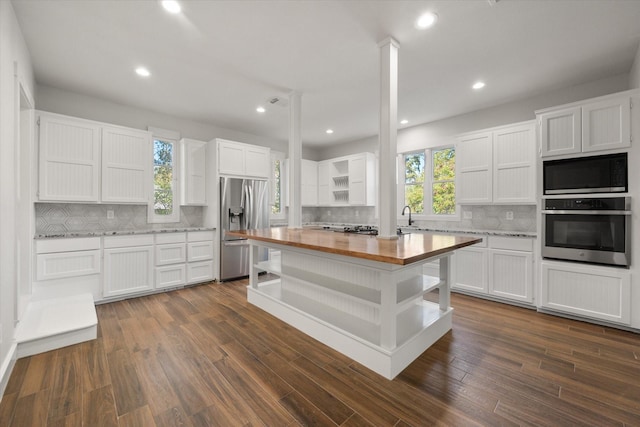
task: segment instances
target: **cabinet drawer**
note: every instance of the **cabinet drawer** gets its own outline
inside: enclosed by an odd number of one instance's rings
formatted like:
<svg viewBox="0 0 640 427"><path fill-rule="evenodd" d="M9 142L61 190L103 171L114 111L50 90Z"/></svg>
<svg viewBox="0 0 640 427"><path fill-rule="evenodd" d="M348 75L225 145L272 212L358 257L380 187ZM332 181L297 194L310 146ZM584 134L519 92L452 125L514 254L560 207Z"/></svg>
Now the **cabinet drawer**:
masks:
<svg viewBox="0 0 640 427"><path fill-rule="evenodd" d="M100 274L100 250L66 252L43 254L37 255L37 271L36 275L38 281L72 277L95 274Z"/></svg>
<svg viewBox="0 0 640 427"><path fill-rule="evenodd" d="M100 237L91 237L87 238L78 238L58 239L36 240L36 253L39 254L44 253L67 252L100 249Z"/></svg>
<svg viewBox="0 0 640 427"><path fill-rule="evenodd" d="M209 281L213 279L213 261L207 261L201 262L187 264L187 283L190 284Z"/></svg>
<svg viewBox="0 0 640 427"><path fill-rule="evenodd" d="M213 241L214 237L214 232L212 231L197 231L193 232L188 232L188 234L187 238L188 242L211 241Z"/></svg>
<svg viewBox="0 0 640 427"><path fill-rule="evenodd" d="M496 236L489 236L489 247L493 249L499 249L520 251L533 252L533 239L527 238L508 237Z"/></svg>
<svg viewBox="0 0 640 427"><path fill-rule="evenodd" d="M166 233L159 233L155 235L155 243L158 244L183 243L186 242L186 233L180 232L176 233L172 232L168 232Z"/></svg>
<svg viewBox="0 0 640 427"><path fill-rule="evenodd" d="M155 245L155 265L157 266L173 264L182 263L186 262L186 247L185 243L176 243L172 244Z"/></svg>
<svg viewBox="0 0 640 427"><path fill-rule="evenodd" d="M205 241L203 242L196 242L188 243L188 248L187 252L188 258L188 262L203 261L213 259L213 241Z"/></svg>
<svg viewBox="0 0 640 427"><path fill-rule="evenodd" d="M186 271L185 264L181 264L179 265L174 265L159 267L155 268L155 284L156 288L162 288L185 285L186 281Z"/></svg>
<svg viewBox="0 0 640 427"><path fill-rule="evenodd" d="M140 246L150 246L154 244L154 236L151 234L144 234L140 235L114 236L104 238L104 249L115 248L133 247Z"/></svg>

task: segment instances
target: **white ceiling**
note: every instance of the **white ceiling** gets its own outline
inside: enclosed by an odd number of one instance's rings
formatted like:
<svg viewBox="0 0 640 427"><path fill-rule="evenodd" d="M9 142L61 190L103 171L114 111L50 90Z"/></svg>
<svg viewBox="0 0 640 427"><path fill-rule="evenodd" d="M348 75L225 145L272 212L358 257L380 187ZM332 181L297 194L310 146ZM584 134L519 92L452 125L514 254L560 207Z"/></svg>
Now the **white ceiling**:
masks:
<svg viewBox="0 0 640 427"><path fill-rule="evenodd" d="M487 0L425 1L182 1L183 11L179 16L166 13L157 1L45 0L12 0L29 49L38 83L86 94L129 105L286 141L288 137L288 107L268 106L266 100L275 96L286 98L293 89L302 93L303 143L314 148L376 135L378 127L378 42L391 35L400 43L399 86L399 115L412 126L527 97L558 88L629 72L640 41L640 0L500 0L492 6ZM413 26L418 14L430 10L440 15L435 27L420 31ZM146 80L132 72L138 65L146 65L153 75ZM488 85L481 91L473 91L470 86L480 78ZM268 111L260 116L255 110L258 105L265 105ZM332 136L324 133L329 126L336 131Z"/></svg>

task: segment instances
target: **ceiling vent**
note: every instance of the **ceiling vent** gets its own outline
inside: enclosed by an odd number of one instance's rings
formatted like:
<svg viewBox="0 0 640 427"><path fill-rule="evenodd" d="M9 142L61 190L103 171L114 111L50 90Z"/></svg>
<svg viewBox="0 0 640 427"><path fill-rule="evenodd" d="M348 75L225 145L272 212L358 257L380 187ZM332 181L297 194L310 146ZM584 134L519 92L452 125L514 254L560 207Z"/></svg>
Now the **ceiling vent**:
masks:
<svg viewBox="0 0 640 427"><path fill-rule="evenodd" d="M275 96L268 99L267 98L267 102L271 105L273 105L281 107L288 107L288 100L280 97Z"/></svg>

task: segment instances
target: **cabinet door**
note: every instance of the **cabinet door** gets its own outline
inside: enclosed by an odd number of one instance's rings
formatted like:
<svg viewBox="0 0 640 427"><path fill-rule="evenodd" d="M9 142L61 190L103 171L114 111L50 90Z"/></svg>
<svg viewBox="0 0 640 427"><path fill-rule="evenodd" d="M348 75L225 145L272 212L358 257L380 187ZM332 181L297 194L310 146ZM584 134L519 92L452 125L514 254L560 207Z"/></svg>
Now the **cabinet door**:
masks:
<svg viewBox="0 0 640 427"><path fill-rule="evenodd" d="M631 290L630 275L629 271L616 268L602 267L582 266L566 263L560 263L542 262L542 277L541 306L561 312L583 316L589 318L629 325L631 316Z"/></svg>
<svg viewBox="0 0 640 427"><path fill-rule="evenodd" d="M220 174L237 175L243 176L245 172L245 152L243 144L234 143L230 141L218 141L218 168Z"/></svg>
<svg viewBox="0 0 640 427"><path fill-rule="evenodd" d="M207 143L202 141L183 139L181 142L181 196L181 205L206 205L206 169Z"/></svg>
<svg viewBox="0 0 640 427"><path fill-rule="evenodd" d="M270 151L268 148L256 146L248 145L245 148L245 175L263 178L270 178Z"/></svg>
<svg viewBox="0 0 640 427"><path fill-rule="evenodd" d="M366 158L363 154L349 159L349 205L364 205L367 203L366 196Z"/></svg>
<svg viewBox="0 0 640 427"><path fill-rule="evenodd" d="M457 176L457 201L461 204L471 204L488 203L492 202L492 144L493 136L491 132L485 132L462 137L458 139L456 148Z"/></svg>
<svg viewBox="0 0 640 427"><path fill-rule="evenodd" d="M582 150L581 143L582 139L581 124L581 107L575 107L542 114L540 116L540 125L541 131L540 135L541 151L542 156L560 155L580 153Z"/></svg>
<svg viewBox="0 0 640 427"><path fill-rule="evenodd" d="M301 178L301 202L302 206L317 206L318 202L318 162L302 159Z"/></svg>
<svg viewBox="0 0 640 427"><path fill-rule="evenodd" d="M147 203L151 194L152 177L151 173L152 155L152 142L150 133L146 131L114 127L104 127L102 131L102 202Z"/></svg>
<svg viewBox="0 0 640 427"><path fill-rule="evenodd" d="M489 294L513 300L529 303L533 303L533 292L532 253L526 252L499 250L490 250L488 254L489 256Z"/></svg>
<svg viewBox="0 0 640 427"><path fill-rule="evenodd" d="M327 206L331 205L331 182L330 171L329 169L330 165L328 161L318 162L318 206Z"/></svg>
<svg viewBox="0 0 640 427"><path fill-rule="evenodd" d="M493 203L528 203L535 204L536 169L535 164L535 127L533 123L528 125L517 126L501 129L494 132L493 141Z"/></svg>
<svg viewBox="0 0 640 427"><path fill-rule="evenodd" d="M104 297L109 297L134 293L153 289L153 246L145 246L141 247L113 248L104 249Z"/></svg>
<svg viewBox="0 0 640 427"><path fill-rule="evenodd" d="M455 280L451 288L455 289L466 290L486 294L488 289L487 284L486 264L487 250L480 248L473 248L472 247L457 250L454 255L455 260L454 264L455 274Z"/></svg>
<svg viewBox="0 0 640 427"><path fill-rule="evenodd" d="M97 202L99 198L100 156L100 129L97 124L79 119L55 116L41 115L39 121L40 126L39 141L39 200L82 202Z"/></svg>
<svg viewBox="0 0 640 427"><path fill-rule="evenodd" d="M631 145L630 126L630 97L625 97L621 99L611 99L587 104L582 107L582 151L587 152L628 147Z"/></svg>

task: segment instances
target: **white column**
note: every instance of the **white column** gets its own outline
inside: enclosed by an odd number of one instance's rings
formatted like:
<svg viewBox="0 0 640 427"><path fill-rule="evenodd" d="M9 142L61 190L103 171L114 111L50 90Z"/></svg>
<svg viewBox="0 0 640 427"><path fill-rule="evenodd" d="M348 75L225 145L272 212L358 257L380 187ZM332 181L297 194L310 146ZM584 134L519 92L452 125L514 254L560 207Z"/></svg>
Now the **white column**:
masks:
<svg viewBox="0 0 640 427"><path fill-rule="evenodd" d="M301 206L301 154L302 150L301 129L301 93L293 91L289 95L289 153L288 157L289 161L289 173L288 177L289 199L288 224L289 228L301 228L302 225L301 220L302 215Z"/></svg>
<svg viewBox="0 0 640 427"><path fill-rule="evenodd" d="M398 55L399 45L397 41L390 37L379 43L380 53L380 112L379 135L379 190L378 197L380 222L378 238L385 239L392 239L397 238L397 186L396 181L397 127L398 81Z"/></svg>

